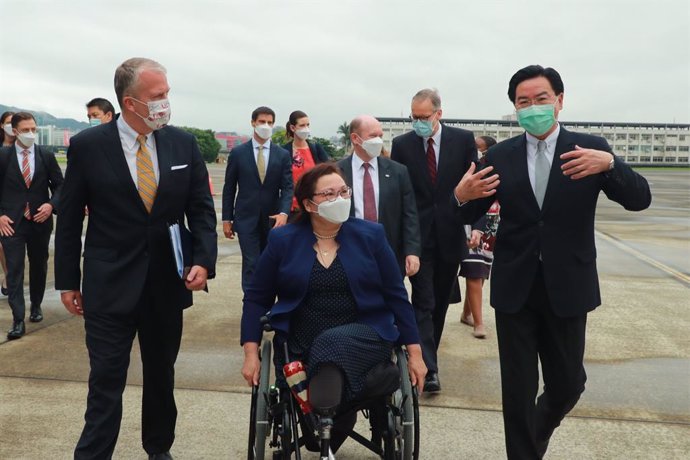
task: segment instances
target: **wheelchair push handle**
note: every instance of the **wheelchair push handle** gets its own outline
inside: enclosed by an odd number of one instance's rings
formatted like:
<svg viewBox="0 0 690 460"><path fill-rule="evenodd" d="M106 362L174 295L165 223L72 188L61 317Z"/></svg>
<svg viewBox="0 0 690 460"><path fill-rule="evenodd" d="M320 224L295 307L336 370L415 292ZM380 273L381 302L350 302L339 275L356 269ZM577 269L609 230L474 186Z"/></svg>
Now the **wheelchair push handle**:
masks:
<svg viewBox="0 0 690 460"><path fill-rule="evenodd" d="M274 331L270 323L270 311L269 313L265 315L260 317L260 323L262 326L263 331L268 332Z"/></svg>

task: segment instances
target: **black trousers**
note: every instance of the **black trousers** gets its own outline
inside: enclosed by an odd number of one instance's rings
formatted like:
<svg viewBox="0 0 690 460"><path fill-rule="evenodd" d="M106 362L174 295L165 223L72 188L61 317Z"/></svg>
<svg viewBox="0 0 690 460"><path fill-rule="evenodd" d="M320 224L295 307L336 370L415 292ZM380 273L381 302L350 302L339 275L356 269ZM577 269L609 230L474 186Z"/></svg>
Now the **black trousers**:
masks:
<svg viewBox="0 0 690 460"><path fill-rule="evenodd" d="M241 283L243 291L246 291L251 282L259 258L266 246L267 242L268 234L274 221L263 216L259 218L256 228L252 231L238 233L239 244L242 256L242 278Z"/></svg>
<svg viewBox="0 0 690 460"><path fill-rule="evenodd" d="M87 347L90 360L89 390L85 418L85 425L74 454L74 459L110 459L118 437L122 415L122 394L125 387L131 349L135 334L138 334L143 370L142 427L142 442L144 450L150 454L167 452L173 444L177 413L173 392L174 386L174 366L179 350L182 332L182 309L161 304L155 301L155 293L146 282L144 293L133 313L125 314L105 312L90 312L86 304L84 317Z"/></svg>
<svg viewBox="0 0 690 460"><path fill-rule="evenodd" d="M500 360L503 413L507 454L509 459L541 459L546 451L550 437L565 416L576 404L584 390L586 375L583 362L585 344L586 314L575 317L564 318L556 316L551 309L540 267L525 307L516 313L511 314L495 311ZM544 392L537 398L539 375L537 359L541 362L544 384Z"/></svg>
<svg viewBox="0 0 690 460"><path fill-rule="evenodd" d="M32 306L39 307L43 300L46 284L49 241L53 226L52 217L48 221L41 223L26 220L22 218L16 226L14 236L2 237L2 244L4 249L8 271L7 276L8 299L13 315L13 320L24 320L26 315L24 292L25 257L28 256L29 268L30 301Z"/></svg>
<svg viewBox="0 0 690 460"><path fill-rule="evenodd" d="M449 303L450 294L458 273L459 263L450 263L444 260L434 247L422 250L420 261L420 268L417 274L409 278L412 286L411 302L414 308L424 360L429 372L438 372L437 352L441 339Z"/></svg>

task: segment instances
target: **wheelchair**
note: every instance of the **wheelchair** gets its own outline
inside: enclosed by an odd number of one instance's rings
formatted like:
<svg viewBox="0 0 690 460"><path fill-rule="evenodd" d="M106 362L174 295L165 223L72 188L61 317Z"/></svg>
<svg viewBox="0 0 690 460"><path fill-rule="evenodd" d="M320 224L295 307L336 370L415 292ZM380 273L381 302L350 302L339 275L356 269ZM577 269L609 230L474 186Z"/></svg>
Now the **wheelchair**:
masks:
<svg viewBox="0 0 690 460"><path fill-rule="evenodd" d="M410 384L406 350L399 347L394 348L390 362L376 367L367 375L367 387L361 400L345 403L334 412L324 413L314 410L313 433L305 432L304 414L300 410L299 403L288 387L282 388L271 375L275 368L271 359L273 345L270 340L263 340L260 351L261 368L259 384L252 387L247 460L263 460L267 458L275 460L301 459L301 448L306 447L310 450L318 450L313 446L316 440L320 458L326 460L334 458L329 450L330 428L340 415L359 412L369 419L370 432L367 437L353 429L347 435L385 460L417 460L419 456L420 433L418 396L417 389Z"/></svg>

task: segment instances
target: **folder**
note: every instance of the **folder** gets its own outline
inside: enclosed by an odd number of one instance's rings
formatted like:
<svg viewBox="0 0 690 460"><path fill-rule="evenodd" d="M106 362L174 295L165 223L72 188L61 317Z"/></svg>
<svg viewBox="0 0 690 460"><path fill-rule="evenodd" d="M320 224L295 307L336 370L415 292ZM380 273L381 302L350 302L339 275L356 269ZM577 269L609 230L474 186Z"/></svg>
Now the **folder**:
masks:
<svg viewBox="0 0 690 460"><path fill-rule="evenodd" d="M169 233L178 276L184 280L188 275L192 265L192 236L190 231L185 226L178 223L175 223L168 226Z"/></svg>

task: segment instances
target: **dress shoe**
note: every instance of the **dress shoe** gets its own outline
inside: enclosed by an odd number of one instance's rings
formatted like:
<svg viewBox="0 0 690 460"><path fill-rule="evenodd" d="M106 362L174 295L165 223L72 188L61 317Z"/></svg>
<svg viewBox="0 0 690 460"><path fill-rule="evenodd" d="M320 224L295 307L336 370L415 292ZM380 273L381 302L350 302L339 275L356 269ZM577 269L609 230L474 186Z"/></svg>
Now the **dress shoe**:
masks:
<svg viewBox="0 0 690 460"><path fill-rule="evenodd" d="M0 288L0 294L5 295L3 296L8 296L9 292L7 287L5 285L1 285Z"/></svg>
<svg viewBox="0 0 690 460"><path fill-rule="evenodd" d="M432 393L441 391L440 379L439 381L438 373L434 372L431 372L426 375L425 380L423 391L426 392L430 392Z"/></svg>
<svg viewBox="0 0 690 460"><path fill-rule="evenodd" d="M30 316L29 318L30 322L41 322L43 319L42 310L40 306L36 307L32 306L30 312Z"/></svg>
<svg viewBox="0 0 690 460"><path fill-rule="evenodd" d="M169 450L168 452L153 454L149 454L149 460L173 460L173 458L170 453Z"/></svg>
<svg viewBox="0 0 690 460"><path fill-rule="evenodd" d="M471 315L465 316L461 314L460 322L463 324L470 326L474 326L474 322L472 317Z"/></svg>
<svg viewBox="0 0 690 460"><path fill-rule="evenodd" d="M8 340L13 340L21 338L25 333L25 324L23 320L15 320L11 329L8 331L7 336Z"/></svg>
<svg viewBox="0 0 690 460"><path fill-rule="evenodd" d="M472 334L475 338L479 339L483 339L486 337L486 333L483 325L478 325L476 326L475 326Z"/></svg>

